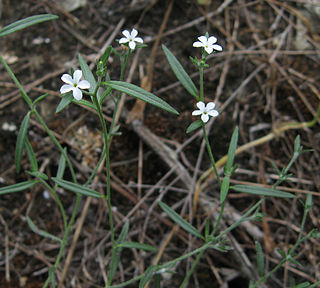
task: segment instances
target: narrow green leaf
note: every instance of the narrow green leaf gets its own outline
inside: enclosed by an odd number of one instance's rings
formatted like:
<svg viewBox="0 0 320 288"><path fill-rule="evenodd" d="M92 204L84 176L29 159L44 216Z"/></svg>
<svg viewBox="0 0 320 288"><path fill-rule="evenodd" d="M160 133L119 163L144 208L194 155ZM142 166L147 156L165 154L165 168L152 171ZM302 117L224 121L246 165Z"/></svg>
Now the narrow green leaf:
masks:
<svg viewBox="0 0 320 288"><path fill-rule="evenodd" d="M150 281L153 276L153 275L157 268L156 266L149 266L145 272L143 277L142 278L139 283L139 288L144 288L149 281Z"/></svg>
<svg viewBox="0 0 320 288"><path fill-rule="evenodd" d="M227 196L229 189L230 182L230 178L229 176L225 176L222 183L221 188L220 197L220 201L222 204L225 200Z"/></svg>
<svg viewBox="0 0 320 288"><path fill-rule="evenodd" d="M235 153L237 147L238 139L238 133L239 135L238 129L239 131L238 126L236 126L233 132L231 140L229 146L227 162L225 167L225 171L228 173L231 173L232 167L234 161Z"/></svg>
<svg viewBox="0 0 320 288"><path fill-rule="evenodd" d="M198 100L199 96L198 95L198 91L195 85L180 63L171 51L164 45L162 45L162 48L171 67L174 73L180 82L187 91Z"/></svg>
<svg viewBox="0 0 320 288"><path fill-rule="evenodd" d="M153 94L133 84L120 81L108 81L102 83L116 90L127 94L137 98L141 100L157 107L174 114L179 115L179 113L172 107L167 103L160 98Z"/></svg>
<svg viewBox="0 0 320 288"><path fill-rule="evenodd" d="M64 109L72 102L73 98L73 95L71 90L70 92L68 92L63 95L61 100L59 104L56 109L56 113L58 113L62 111Z"/></svg>
<svg viewBox="0 0 320 288"><path fill-rule="evenodd" d="M25 18L17 21L4 27L4 28L0 30L0 37L2 37L12 33L26 28L33 25L43 22L57 19L59 17L58 16L50 14L39 14L41 15L36 15Z"/></svg>
<svg viewBox="0 0 320 288"><path fill-rule="evenodd" d="M99 193L87 187L71 182L64 180L59 179L54 177L51 178L51 179L60 186L75 193L78 193L87 196L97 198L102 198L103 196Z"/></svg>
<svg viewBox="0 0 320 288"><path fill-rule="evenodd" d="M188 127L186 131L187 134L201 127L202 127L203 123L201 120L197 120L193 122L188 126Z"/></svg>
<svg viewBox="0 0 320 288"><path fill-rule="evenodd" d="M182 228L191 234L198 237L199 238L204 239L204 238L198 230L188 222L184 219L171 208L167 205L161 201L158 203L162 210L175 222Z"/></svg>
<svg viewBox="0 0 320 288"><path fill-rule="evenodd" d="M252 194L263 196L269 196L285 198L295 198L295 195L293 194L274 189L266 187L262 187L249 185L234 185L236 186L231 186L231 189L237 192Z"/></svg>
<svg viewBox="0 0 320 288"><path fill-rule="evenodd" d="M61 153L61 154L60 158L57 172L56 179L61 180L63 177L66 165L66 160L65 156ZM65 146L64 150L66 154L67 152L67 148Z"/></svg>
<svg viewBox="0 0 320 288"><path fill-rule="evenodd" d="M108 46L105 51L101 57L101 61L103 62L103 65L106 65L107 62L109 57L112 50L112 46Z"/></svg>
<svg viewBox="0 0 320 288"><path fill-rule="evenodd" d="M78 56L80 66L83 73L84 78L90 83L89 93L94 93L95 90L97 85L95 78L89 67L83 57L82 57L80 53ZM100 96L98 91L97 96L99 102L100 100Z"/></svg>
<svg viewBox="0 0 320 288"><path fill-rule="evenodd" d="M28 158L31 165L31 168L33 172L38 171L38 165L36 157L32 147L28 139L28 137L25 137L25 145Z"/></svg>
<svg viewBox="0 0 320 288"><path fill-rule="evenodd" d="M50 94L46 93L42 95L37 98L33 101L33 105L35 105L39 102L46 98L46 97Z"/></svg>
<svg viewBox="0 0 320 288"><path fill-rule="evenodd" d="M39 182L38 180L30 180L32 181L27 181L18 183L11 185L0 188L0 195L7 194L7 193L11 193L23 191L28 189L35 185L35 184Z"/></svg>
<svg viewBox="0 0 320 288"><path fill-rule="evenodd" d="M157 251L157 248L154 247L146 244L135 242L126 242L128 241L117 244L117 247L126 248L133 248L142 250L147 251Z"/></svg>
<svg viewBox="0 0 320 288"><path fill-rule="evenodd" d="M25 140L27 133L30 120L30 112L28 112L24 118L21 124L18 135L17 140L15 154L15 162L17 174L18 172L19 174L21 167L22 156L25 144Z"/></svg>
<svg viewBox="0 0 320 288"><path fill-rule="evenodd" d="M263 277L265 273L265 262L262 247L261 245L257 240L255 244L257 255L257 263L259 275L261 277Z"/></svg>
<svg viewBox="0 0 320 288"><path fill-rule="evenodd" d="M297 285L293 286L293 288L304 288L311 287L309 282L305 282L301 283ZM320 282L317 283L320 284ZM315 285L314 287L316 287Z"/></svg>
<svg viewBox="0 0 320 288"><path fill-rule="evenodd" d="M51 284L52 288L56 288L55 272L55 268L54 266L50 268L49 269L49 277Z"/></svg>
<svg viewBox="0 0 320 288"><path fill-rule="evenodd" d="M26 217L27 221L27 222L31 230L35 233L43 237L51 239L59 242L62 243L62 239L51 234L45 231L38 228L28 216Z"/></svg>
<svg viewBox="0 0 320 288"><path fill-rule="evenodd" d="M28 174L36 178L39 178L45 180L45 181L48 180L48 176L46 174L39 171L24 171Z"/></svg>

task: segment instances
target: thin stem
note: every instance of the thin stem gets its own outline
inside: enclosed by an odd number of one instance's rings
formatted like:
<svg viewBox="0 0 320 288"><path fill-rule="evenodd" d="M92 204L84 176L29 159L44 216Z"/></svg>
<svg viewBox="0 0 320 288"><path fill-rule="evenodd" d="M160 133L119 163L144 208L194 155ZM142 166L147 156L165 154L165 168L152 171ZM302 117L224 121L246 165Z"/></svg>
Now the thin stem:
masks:
<svg viewBox="0 0 320 288"><path fill-rule="evenodd" d="M218 219L215 225L212 233L212 237L214 237L220 224L220 222L222 218L224 211L225 206L225 202L224 200L221 204L220 212L218 218Z"/></svg>
<svg viewBox="0 0 320 288"><path fill-rule="evenodd" d="M203 77L203 73L204 69L203 67L199 67L200 83L200 101L204 102L204 92Z"/></svg>
<svg viewBox="0 0 320 288"><path fill-rule="evenodd" d="M184 279L181 285L180 284L180 288L186 287L185 286L188 282L190 277L192 274L194 270L198 264L202 256L205 251L205 249L203 249L197 256L195 260L192 265L191 269L190 270Z"/></svg>
<svg viewBox="0 0 320 288"><path fill-rule="evenodd" d="M221 181L217 170L216 165L212 152L208 138L206 130L205 125L203 125L203 129L204 137L206 144L207 149L211 163L216 175L217 179L218 182L220 187L221 187Z"/></svg>

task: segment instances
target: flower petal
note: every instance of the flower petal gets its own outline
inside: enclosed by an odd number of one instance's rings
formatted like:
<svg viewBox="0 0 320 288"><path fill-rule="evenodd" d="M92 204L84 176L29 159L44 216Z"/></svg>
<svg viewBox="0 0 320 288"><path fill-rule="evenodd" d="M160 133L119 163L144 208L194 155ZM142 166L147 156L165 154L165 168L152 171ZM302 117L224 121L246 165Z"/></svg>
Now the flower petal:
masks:
<svg viewBox="0 0 320 288"><path fill-rule="evenodd" d="M223 47L217 44L214 44L213 46L212 44L212 48L218 51L222 51L223 49Z"/></svg>
<svg viewBox="0 0 320 288"><path fill-rule="evenodd" d="M130 32L127 30L125 30L121 33L128 39L130 38Z"/></svg>
<svg viewBox="0 0 320 288"><path fill-rule="evenodd" d="M61 78L62 81L68 84L73 85L74 83L73 78L68 74L63 74Z"/></svg>
<svg viewBox="0 0 320 288"><path fill-rule="evenodd" d="M210 102L206 105L207 111L212 110L215 108L216 104L214 102Z"/></svg>
<svg viewBox="0 0 320 288"><path fill-rule="evenodd" d="M209 54L210 54L214 51L213 50L212 46L208 46L210 47L205 47L205 51Z"/></svg>
<svg viewBox="0 0 320 288"><path fill-rule="evenodd" d="M73 97L77 100L81 100L82 98L82 92L79 88L75 87L73 89Z"/></svg>
<svg viewBox="0 0 320 288"><path fill-rule="evenodd" d="M209 37L207 41L208 42L208 46L209 44L210 46L215 43L217 42L217 38L214 36L210 36L212 37Z"/></svg>
<svg viewBox="0 0 320 288"><path fill-rule="evenodd" d="M81 89L89 89L90 87L90 83L86 80L82 80L78 83L77 87Z"/></svg>
<svg viewBox="0 0 320 288"><path fill-rule="evenodd" d="M213 117L217 117L219 114L220 113L216 110L211 110L207 112L207 114Z"/></svg>
<svg viewBox="0 0 320 288"><path fill-rule="evenodd" d="M82 71L80 70L76 70L75 72L74 70L73 77L74 83L78 84L82 76Z"/></svg>
<svg viewBox="0 0 320 288"><path fill-rule="evenodd" d="M205 45L199 41L197 41L193 43L193 47L202 47Z"/></svg>
<svg viewBox="0 0 320 288"><path fill-rule="evenodd" d="M199 41L205 45L206 43L207 45L207 37L205 36L202 36L198 37L198 40L201 40Z"/></svg>
<svg viewBox="0 0 320 288"><path fill-rule="evenodd" d="M143 43L143 39L141 37L137 37L133 40L136 42Z"/></svg>
<svg viewBox="0 0 320 288"><path fill-rule="evenodd" d="M198 101L196 105L202 113L203 112L205 111L205 106L204 102L200 101L199 102Z"/></svg>
<svg viewBox="0 0 320 288"><path fill-rule="evenodd" d="M203 114L201 115L201 119L204 123L208 122L209 118L208 114Z"/></svg>
<svg viewBox="0 0 320 288"><path fill-rule="evenodd" d="M131 37L134 39L138 34L138 32L134 27L131 32Z"/></svg>
<svg viewBox="0 0 320 288"><path fill-rule="evenodd" d="M199 110L194 110L192 113L193 116L198 116L202 114L203 112Z"/></svg>
<svg viewBox="0 0 320 288"><path fill-rule="evenodd" d="M123 44L128 42L130 41L126 38L124 37L119 40L119 44Z"/></svg>
<svg viewBox="0 0 320 288"><path fill-rule="evenodd" d="M130 49L134 50L136 46L136 43L134 41L130 41L129 44Z"/></svg>
<svg viewBox="0 0 320 288"><path fill-rule="evenodd" d="M64 84L60 89L60 93L63 94L69 92L73 90L73 85L68 84Z"/></svg>

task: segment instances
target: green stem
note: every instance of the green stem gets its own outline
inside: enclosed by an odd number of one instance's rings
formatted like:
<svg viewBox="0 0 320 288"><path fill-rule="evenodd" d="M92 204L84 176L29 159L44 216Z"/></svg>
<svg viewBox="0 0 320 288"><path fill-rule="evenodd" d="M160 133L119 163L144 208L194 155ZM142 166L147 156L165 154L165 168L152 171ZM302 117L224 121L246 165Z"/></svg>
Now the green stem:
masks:
<svg viewBox="0 0 320 288"><path fill-rule="evenodd" d="M197 256L195 260L192 265L191 269L190 270L184 279L181 285L180 284L180 288L186 287L185 286L188 282L190 277L192 274L194 270L198 264L202 256L205 251L206 250L202 250Z"/></svg>
<svg viewBox="0 0 320 288"><path fill-rule="evenodd" d="M225 202L224 200L221 204L220 212L218 218L218 219L215 225L212 233L212 237L214 237L220 224L220 222L222 218L224 211L225 206Z"/></svg>
<svg viewBox="0 0 320 288"><path fill-rule="evenodd" d="M204 69L203 67L199 67L200 77L200 101L204 102L204 92L203 77L203 73Z"/></svg>
<svg viewBox="0 0 320 288"><path fill-rule="evenodd" d="M207 149L211 163L216 175L218 183L221 188L221 181L217 170L216 165L212 152L208 138L205 126L204 124L202 125L203 129L204 137L206 144Z"/></svg>

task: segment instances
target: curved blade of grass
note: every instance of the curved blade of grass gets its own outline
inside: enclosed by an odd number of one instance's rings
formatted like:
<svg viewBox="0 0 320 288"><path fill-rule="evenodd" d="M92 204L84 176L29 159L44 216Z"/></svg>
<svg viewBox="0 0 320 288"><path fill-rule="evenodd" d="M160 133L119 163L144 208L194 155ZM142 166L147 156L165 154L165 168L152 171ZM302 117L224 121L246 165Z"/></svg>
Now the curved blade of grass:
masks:
<svg viewBox="0 0 320 288"><path fill-rule="evenodd" d="M18 135L17 140L15 154L15 161L16 169L17 173L19 173L21 168L21 164L22 156L25 144L25 140L27 133L30 120L30 112L28 112L24 118L21 124Z"/></svg>
<svg viewBox="0 0 320 288"><path fill-rule="evenodd" d="M51 239L59 242L62 243L62 239L51 234L45 231L38 228L28 216L27 215L26 219L29 226L32 231L37 234L43 237Z"/></svg>
<svg viewBox="0 0 320 288"><path fill-rule="evenodd" d="M153 94L133 84L120 81L108 81L102 83L118 91L125 93L141 100L157 107L174 114L179 115L179 113L172 107L167 103L160 98Z"/></svg>
<svg viewBox="0 0 320 288"><path fill-rule="evenodd" d="M54 20L60 17L50 14L41 14L39 15L31 16L17 21L4 27L4 28L0 30L0 37L2 37L10 34L36 24L47 21Z"/></svg>
<svg viewBox="0 0 320 288"><path fill-rule="evenodd" d="M52 177L51 179L61 187L71 191L75 193L78 193L87 196L97 198L102 198L103 196L99 193L87 187L83 186L79 184L76 184L72 182Z"/></svg>
<svg viewBox="0 0 320 288"><path fill-rule="evenodd" d="M38 180L30 180L32 181L27 181L18 183L11 185L0 188L0 195L17 192L23 191L28 189L35 185L35 184L39 182Z"/></svg>
<svg viewBox="0 0 320 288"><path fill-rule="evenodd" d="M171 208L161 201L158 203L162 210L175 222L182 228L191 234L201 239L205 239L204 238L198 230L192 225L184 219Z"/></svg>
<svg viewBox="0 0 320 288"><path fill-rule="evenodd" d="M162 48L171 67L174 73L180 82L187 91L198 100L198 91L195 85L180 63L171 51L164 45L162 45Z"/></svg>
<svg viewBox="0 0 320 288"><path fill-rule="evenodd" d="M249 185L234 185L236 186L231 186L231 189L237 192L252 194L263 196L270 196L284 198L295 198L295 195L290 193L285 192L266 187L262 187Z"/></svg>

